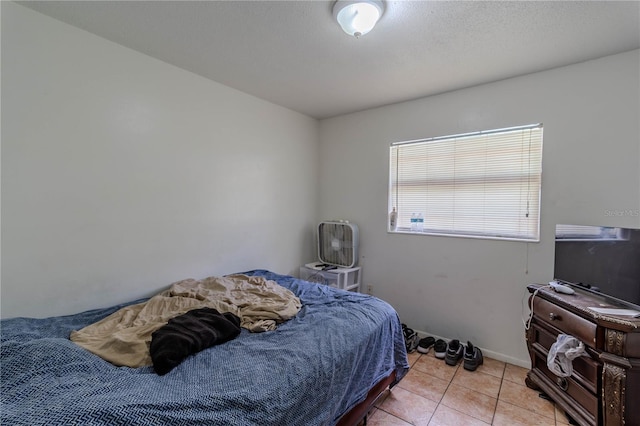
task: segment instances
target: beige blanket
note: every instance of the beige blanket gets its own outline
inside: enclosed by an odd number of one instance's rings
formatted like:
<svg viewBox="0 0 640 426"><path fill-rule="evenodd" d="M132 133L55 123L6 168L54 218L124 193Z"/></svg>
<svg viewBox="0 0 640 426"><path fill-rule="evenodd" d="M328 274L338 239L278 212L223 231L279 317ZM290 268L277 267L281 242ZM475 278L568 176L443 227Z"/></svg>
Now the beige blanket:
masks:
<svg viewBox="0 0 640 426"><path fill-rule="evenodd" d="M149 351L152 333L167 323L169 319L185 313L190 310L207 307L216 309L221 313L230 312L241 318L241 326L253 332L274 330L278 324L295 316L301 308L301 302L291 291L262 277L247 276L238 274L222 277L211 277L200 280L188 279L174 283L169 289L142 303L125 307L105 318L78 331L73 331L70 336L71 340L89 351L118 366L140 367L152 364Z"/></svg>

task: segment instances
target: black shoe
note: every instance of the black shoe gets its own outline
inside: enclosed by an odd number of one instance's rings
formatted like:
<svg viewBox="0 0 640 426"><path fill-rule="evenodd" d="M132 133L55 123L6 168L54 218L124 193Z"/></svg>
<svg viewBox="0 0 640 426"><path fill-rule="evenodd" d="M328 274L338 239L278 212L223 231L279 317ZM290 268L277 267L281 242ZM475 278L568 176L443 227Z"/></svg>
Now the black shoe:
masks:
<svg viewBox="0 0 640 426"><path fill-rule="evenodd" d="M470 371L475 371L479 365L483 365L483 355L480 349L473 346L471 342L467 342L467 345L464 352L464 369Z"/></svg>
<svg viewBox="0 0 640 426"><path fill-rule="evenodd" d="M463 352L464 348L456 338L448 343L445 360L446 364L454 367L463 356Z"/></svg>
<svg viewBox="0 0 640 426"><path fill-rule="evenodd" d="M439 339L435 342L434 347L435 357L439 359L444 359L446 355L447 348L447 344L444 340L440 339Z"/></svg>
<svg viewBox="0 0 640 426"><path fill-rule="evenodd" d="M404 324L402 324L403 331L405 343L407 353L411 353L415 351L415 350L418 345L418 336L416 332Z"/></svg>
<svg viewBox="0 0 640 426"><path fill-rule="evenodd" d="M419 353L427 354L429 351L430 347L434 345L435 344L435 340L433 337L429 336L424 338L419 341L417 349Z"/></svg>

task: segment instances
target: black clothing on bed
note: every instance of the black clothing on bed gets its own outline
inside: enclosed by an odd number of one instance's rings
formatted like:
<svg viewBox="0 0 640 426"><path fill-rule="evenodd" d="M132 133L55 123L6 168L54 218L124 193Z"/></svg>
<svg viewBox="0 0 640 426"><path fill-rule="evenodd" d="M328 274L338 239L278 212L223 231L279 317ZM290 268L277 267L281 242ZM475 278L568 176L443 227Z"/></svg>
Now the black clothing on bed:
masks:
<svg viewBox="0 0 640 426"><path fill-rule="evenodd" d="M150 348L150 352L155 372L159 375L165 375L189 356L205 349L231 340L238 336L240 332L240 319L235 315L229 312L222 314L212 308L203 308L193 310L169 320L168 323L153 333Z"/></svg>

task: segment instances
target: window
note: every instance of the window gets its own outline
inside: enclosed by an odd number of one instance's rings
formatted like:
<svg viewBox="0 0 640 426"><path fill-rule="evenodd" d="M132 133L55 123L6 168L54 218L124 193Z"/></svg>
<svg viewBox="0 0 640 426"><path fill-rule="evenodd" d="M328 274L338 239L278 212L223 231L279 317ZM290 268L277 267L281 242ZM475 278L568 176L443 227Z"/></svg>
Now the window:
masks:
<svg viewBox="0 0 640 426"><path fill-rule="evenodd" d="M390 159L389 212L395 207L397 211L397 232L415 232L431 234L539 241L539 224L543 128L541 124L396 143L391 144ZM424 231L411 230L411 218L413 214L421 214L424 219Z"/></svg>

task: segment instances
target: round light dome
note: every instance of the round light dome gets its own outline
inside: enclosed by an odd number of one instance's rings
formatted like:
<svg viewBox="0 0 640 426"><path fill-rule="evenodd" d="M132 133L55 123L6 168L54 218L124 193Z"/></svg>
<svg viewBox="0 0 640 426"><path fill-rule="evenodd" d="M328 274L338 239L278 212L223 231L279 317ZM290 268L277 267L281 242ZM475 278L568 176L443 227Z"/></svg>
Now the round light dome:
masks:
<svg viewBox="0 0 640 426"><path fill-rule="evenodd" d="M383 12L383 5L382 1L376 0L365 0L355 1L339 0L334 4L333 13L335 18L346 33L357 38L370 32L381 16Z"/></svg>

